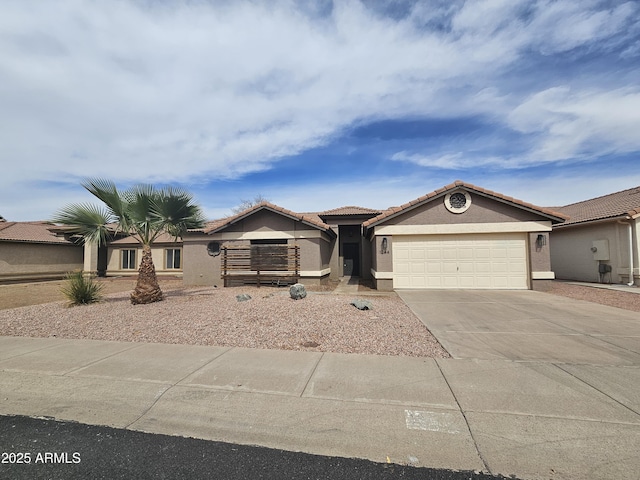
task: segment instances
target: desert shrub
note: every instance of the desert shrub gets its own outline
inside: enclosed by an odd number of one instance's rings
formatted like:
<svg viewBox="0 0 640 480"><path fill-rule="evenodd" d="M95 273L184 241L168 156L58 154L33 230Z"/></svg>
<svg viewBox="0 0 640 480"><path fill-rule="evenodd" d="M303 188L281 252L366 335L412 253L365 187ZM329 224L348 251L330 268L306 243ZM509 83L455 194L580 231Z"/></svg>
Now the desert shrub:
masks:
<svg viewBox="0 0 640 480"><path fill-rule="evenodd" d="M69 301L70 305L78 305L89 304L99 302L102 298L102 293L103 285L95 282L91 277L85 277L81 271L67 273L65 278L66 282L61 289L62 292Z"/></svg>

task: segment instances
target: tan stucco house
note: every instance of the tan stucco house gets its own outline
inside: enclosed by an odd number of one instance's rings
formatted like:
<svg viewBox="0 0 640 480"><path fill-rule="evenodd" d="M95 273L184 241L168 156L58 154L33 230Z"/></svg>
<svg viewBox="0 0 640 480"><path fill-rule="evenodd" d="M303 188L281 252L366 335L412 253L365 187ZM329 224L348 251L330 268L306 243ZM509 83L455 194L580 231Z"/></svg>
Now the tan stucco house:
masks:
<svg viewBox="0 0 640 480"><path fill-rule="evenodd" d="M556 208L560 212L569 217L565 222L555 225L551 237L551 257L552 267L558 278L588 282L640 284L640 273L638 268L640 255L640 186L630 189Z"/></svg>
<svg viewBox="0 0 640 480"><path fill-rule="evenodd" d="M183 276L184 285L228 286L246 284L269 284L284 285L297 282L317 284L354 276L370 280L377 289L543 289L555 276L551 266L549 234L553 226L564 223L568 216L554 210L540 207L461 181L457 181L403 205L382 211L363 207L349 206L321 212L301 213L291 211L268 202L258 204L236 215L210 222L203 228L189 231L181 242L167 236L159 239L152 248L155 267L159 275ZM140 246L135 238L121 235L105 246L85 245L84 250L63 237L64 227L59 227L58 232L49 234L75 251L74 260L57 267L58 272L82 267L83 271L113 276L136 275L141 253Z"/></svg>
<svg viewBox="0 0 640 480"><path fill-rule="evenodd" d="M12 222L0 217L0 282L10 282L55 279L63 278L66 272L83 269L83 248L68 237L57 233L54 225L47 222Z"/></svg>
<svg viewBox="0 0 640 480"><path fill-rule="evenodd" d="M184 281L186 285L231 285L239 283L288 283L299 280L304 283L318 283L353 275L371 279L378 290L389 290L401 288L540 289L555 276L551 268L548 237L553 225L567 219L563 214L509 197L460 181L456 182L403 205L382 212L361 207L347 207L316 213L298 213L264 202L234 216L211 223L205 228L191 232L183 239Z"/></svg>

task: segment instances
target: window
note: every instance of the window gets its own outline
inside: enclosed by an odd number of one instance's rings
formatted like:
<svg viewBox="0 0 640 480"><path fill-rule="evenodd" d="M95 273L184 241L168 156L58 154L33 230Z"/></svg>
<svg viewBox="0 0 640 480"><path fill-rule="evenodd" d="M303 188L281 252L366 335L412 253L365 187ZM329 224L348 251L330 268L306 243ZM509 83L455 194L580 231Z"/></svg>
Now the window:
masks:
<svg viewBox="0 0 640 480"><path fill-rule="evenodd" d="M444 200L445 207L451 212L457 214L463 213L468 210L471 204L471 197L468 192L461 190L455 192L447 194Z"/></svg>
<svg viewBox="0 0 640 480"><path fill-rule="evenodd" d="M181 269L181 249L166 249L166 269Z"/></svg>
<svg viewBox="0 0 640 480"><path fill-rule="evenodd" d="M136 249L122 249L121 252L121 260L122 258L121 265L123 270L129 270L133 269L134 271L137 267L136 262Z"/></svg>

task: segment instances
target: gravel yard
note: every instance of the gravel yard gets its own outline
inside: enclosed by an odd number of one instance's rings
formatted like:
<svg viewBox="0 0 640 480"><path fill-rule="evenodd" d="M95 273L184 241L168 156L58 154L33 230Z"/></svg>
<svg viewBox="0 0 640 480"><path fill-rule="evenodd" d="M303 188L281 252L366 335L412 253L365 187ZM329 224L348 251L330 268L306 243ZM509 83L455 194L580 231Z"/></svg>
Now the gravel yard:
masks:
<svg viewBox="0 0 640 480"><path fill-rule="evenodd" d="M305 299L295 301L288 296L288 289L241 287L220 289L204 288L167 290L165 285L166 301L148 305L131 305L128 291L107 295L103 303L68 308L64 302L57 302L0 310L0 335L17 336L76 338L123 341L230 346L258 348L445 358L449 356L426 328L397 296L369 297L373 304L373 310L360 311L349 304L355 297L321 292L310 292ZM252 300L238 303L235 296L241 293L251 294Z"/></svg>
<svg viewBox="0 0 640 480"><path fill-rule="evenodd" d="M580 285L575 285L565 282L557 281L552 283L552 288L547 293L590 302L598 303L604 305L640 312L640 294L606 289L597 287L592 287Z"/></svg>
<svg viewBox="0 0 640 480"><path fill-rule="evenodd" d="M130 305L129 294L136 282L130 279L104 279L106 297L104 303L68 308L59 292L61 282L48 282L28 284L0 285L0 335L19 336L100 339L105 340L233 346L260 348L445 358L449 355L402 301L396 295L365 297L373 302L374 310L361 311L348 304L358 296L333 294L328 287L309 292L307 298L298 301L290 300L287 289L245 287L184 289L180 279L160 279L167 297L165 301L149 305ZM640 312L640 295L636 294L553 281L550 294L599 303ZM246 302L238 302L235 295L248 293L253 298ZM364 287L359 290L365 295L369 289Z"/></svg>

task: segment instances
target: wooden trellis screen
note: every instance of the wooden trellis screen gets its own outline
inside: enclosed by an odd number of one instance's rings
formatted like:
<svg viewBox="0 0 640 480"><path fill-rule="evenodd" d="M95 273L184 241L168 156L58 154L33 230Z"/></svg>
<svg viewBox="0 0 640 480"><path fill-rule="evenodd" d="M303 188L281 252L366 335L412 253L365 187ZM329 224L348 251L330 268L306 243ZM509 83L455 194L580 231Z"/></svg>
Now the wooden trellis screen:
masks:
<svg viewBox="0 0 640 480"><path fill-rule="evenodd" d="M296 283L299 278L300 262L299 245L267 245L251 245L222 247L222 274L225 286L229 286L249 284L263 285L268 284L284 285Z"/></svg>

